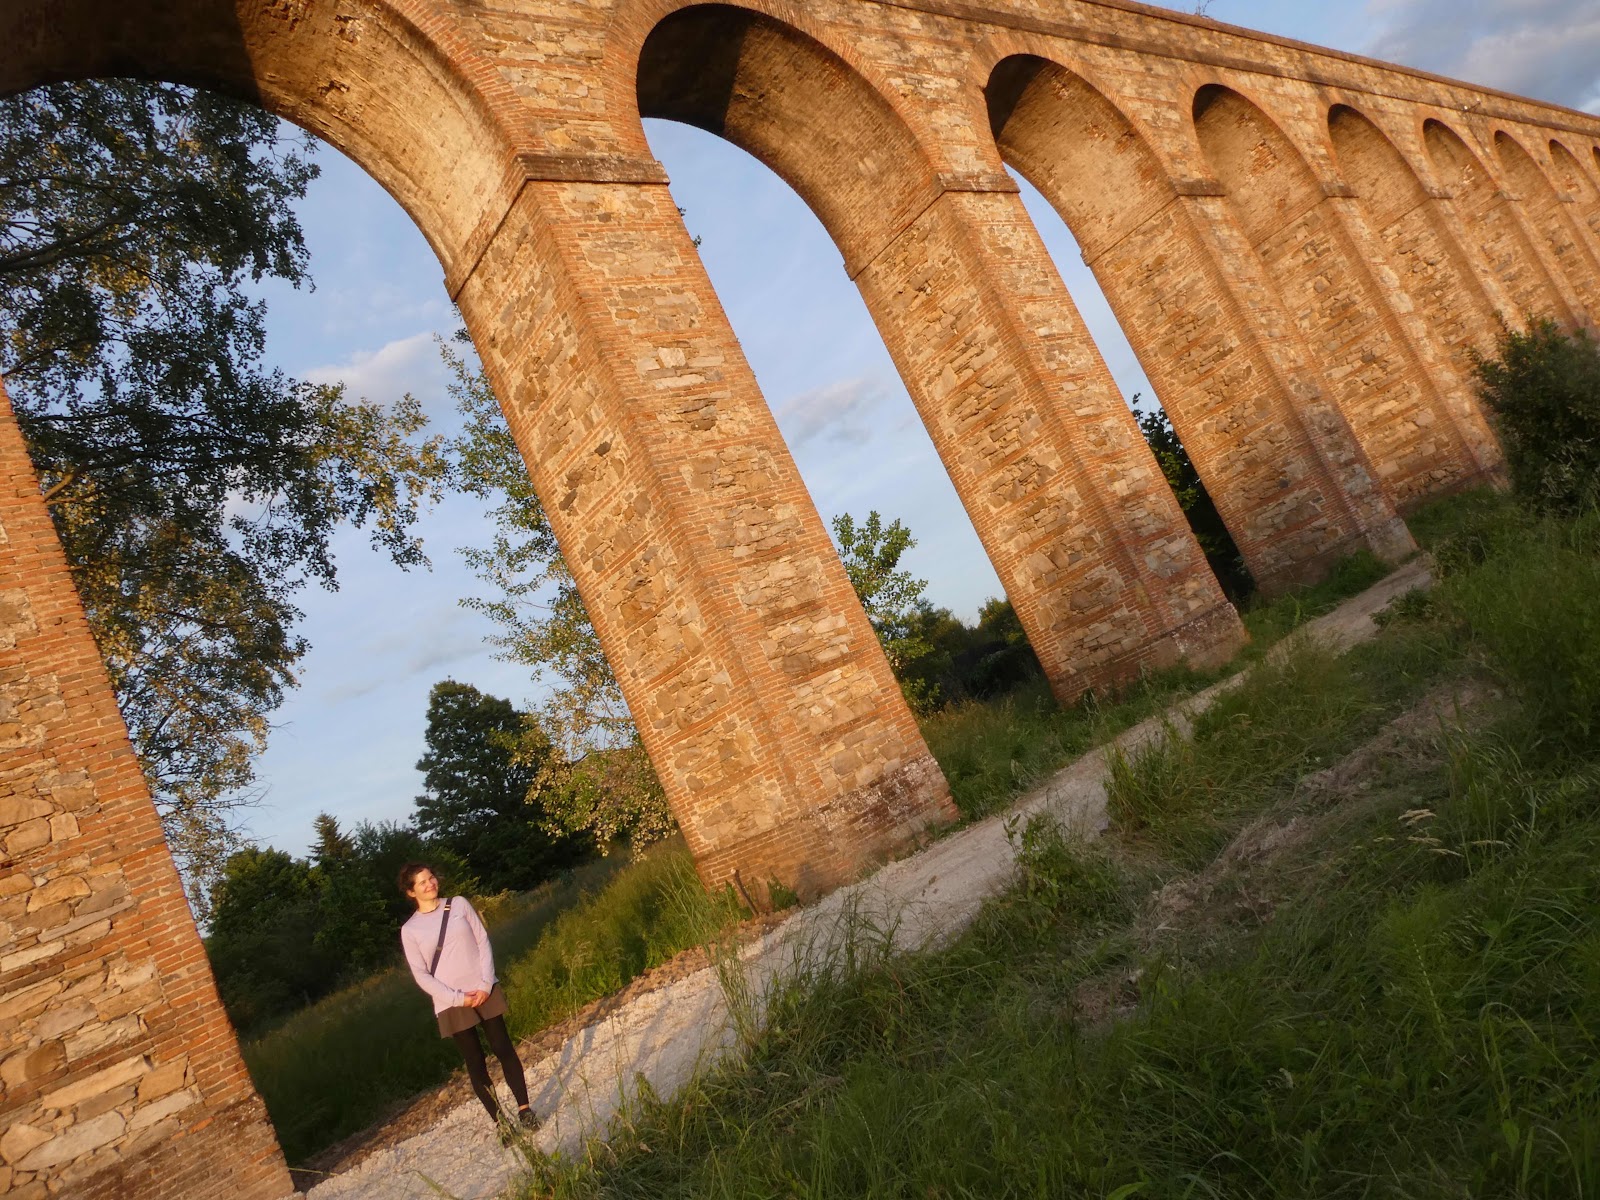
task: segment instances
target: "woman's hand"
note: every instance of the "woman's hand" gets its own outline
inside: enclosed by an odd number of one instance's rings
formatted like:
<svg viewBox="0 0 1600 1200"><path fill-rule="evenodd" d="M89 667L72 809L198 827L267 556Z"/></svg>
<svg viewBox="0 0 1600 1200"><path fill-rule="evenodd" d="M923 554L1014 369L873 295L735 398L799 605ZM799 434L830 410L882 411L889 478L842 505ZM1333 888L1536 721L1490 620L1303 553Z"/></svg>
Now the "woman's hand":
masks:
<svg viewBox="0 0 1600 1200"><path fill-rule="evenodd" d="M466 1002L467 1006L475 1008L480 1006L489 998L489 993L481 990L475 990L470 992L466 993Z"/></svg>

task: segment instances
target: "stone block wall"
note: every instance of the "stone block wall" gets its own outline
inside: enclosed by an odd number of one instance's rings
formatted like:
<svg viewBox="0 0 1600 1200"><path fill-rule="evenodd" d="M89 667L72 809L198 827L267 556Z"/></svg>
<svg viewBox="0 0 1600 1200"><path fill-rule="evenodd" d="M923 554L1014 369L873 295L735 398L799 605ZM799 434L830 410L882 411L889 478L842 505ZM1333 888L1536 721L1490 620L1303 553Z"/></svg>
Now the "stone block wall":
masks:
<svg viewBox="0 0 1600 1200"><path fill-rule="evenodd" d="M0 1193L19 1200L59 1195L101 1198L282 1197L290 1191L283 1159L217 996L202 945L80 607L16 425L0 389L0 890Z"/></svg>

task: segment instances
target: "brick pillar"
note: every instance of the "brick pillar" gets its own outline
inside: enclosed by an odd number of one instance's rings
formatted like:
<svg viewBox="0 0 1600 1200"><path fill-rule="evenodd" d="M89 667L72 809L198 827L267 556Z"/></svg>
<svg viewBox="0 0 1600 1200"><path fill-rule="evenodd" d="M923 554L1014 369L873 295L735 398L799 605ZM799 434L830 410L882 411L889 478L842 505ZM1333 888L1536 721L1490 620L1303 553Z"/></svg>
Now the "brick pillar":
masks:
<svg viewBox="0 0 1600 1200"><path fill-rule="evenodd" d="M737 880L758 902L773 879L808 897L838 885L956 816L944 779L929 753L677 214L657 164L632 171L634 182L529 181L467 279L451 282L604 648L708 886Z"/></svg>
<svg viewBox="0 0 1600 1200"><path fill-rule="evenodd" d="M1548 178L1524 148L1504 132L1495 134L1496 150L1508 179L1519 198L1526 218L1536 234L1536 243L1553 265L1552 273L1565 280L1577 303L1579 316L1592 327L1600 318L1600 262L1590 243L1586 226L1580 229L1573 206L1561 202Z"/></svg>
<svg viewBox="0 0 1600 1200"><path fill-rule="evenodd" d="M1363 547L1392 562L1416 549L1340 412L1328 400L1255 256L1214 185L1200 181L1172 184L1155 156L1118 110L1084 82L1055 67L1029 65L1009 103L1004 78L990 85L1000 151L1065 218L1259 586L1267 595L1320 578L1332 562Z"/></svg>
<svg viewBox="0 0 1600 1200"><path fill-rule="evenodd" d="M1461 241L1482 272L1497 280L1503 293L1515 307L1504 315L1511 326L1519 327L1528 315L1547 317L1570 329L1578 323L1579 303L1564 280L1557 281L1535 244L1517 205L1461 137L1436 119L1425 123L1425 144L1436 175L1451 195L1453 211L1459 216Z"/></svg>
<svg viewBox="0 0 1600 1200"><path fill-rule="evenodd" d="M1222 594L1133 418L1056 271L1008 176L945 191L865 263L847 263L1059 699L1071 702L1087 688L1122 682L1147 666L1224 661L1245 638L1236 613Z"/></svg>
<svg viewBox="0 0 1600 1200"><path fill-rule="evenodd" d="M1495 461L1487 428L1474 409L1465 384L1438 357L1423 354L1368 262L1376 247L1356 202L1320 185L1297 150L1261 112L1237 94L1218 88L1198 108L1195 127L1209 164L1225 188L1240 227L1264 265L1339 408L1393 501L1403 510L1432 495L1483 480Z"/></svg>
<svg viewBox="0 0 1600 1200"><path fill-rule="evenodd" d="M1493 354L1506 301L1497 281L1474 270L1453 226L1443 198L1426 190L1404 157L1373 123L1351 109L1341 107L1330 120L1330 133L1341 169L1355 197L1327 202L1346 211L1344 220L1361 254L1388 292L1399 295L1391 310L1405 314L1421 335L1413 340L1428 375L1451 381L1439 398L1449 406L1454 430L1476 472L1438 480L1439 487L1464 486L1499 475L1504 461L1491 429L1470 387L1475 354Z"/></svg>
<svg viewBox="0 0 1600 1200"><path fill-rule="evenodd" d="M1591 248L1600 249L1600 188L1573 153L1559 141L1550 140L1550 149L1552 162L1563 198L1574 206L1574 219L1588 235ZM1600 167L1600 156L1590 160Z"/></svg>
<svg viewBox="0 0 1600 1200"><path fill-rule="evenodd" d="M273 1199L291 1194L290 1181L264 1107L254 1091L214 985L206 957L8 402L0 388L0 844L0 1180L0 1193L21 1200L57 1194L108 1200Z"/></svg>

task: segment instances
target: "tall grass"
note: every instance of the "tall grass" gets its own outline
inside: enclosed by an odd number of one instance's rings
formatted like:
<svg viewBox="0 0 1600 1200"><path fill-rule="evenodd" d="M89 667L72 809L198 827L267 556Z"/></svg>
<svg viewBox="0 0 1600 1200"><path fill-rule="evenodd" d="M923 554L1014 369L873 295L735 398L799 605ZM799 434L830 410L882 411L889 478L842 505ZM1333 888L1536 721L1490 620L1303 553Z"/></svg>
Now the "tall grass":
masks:
<svg viewBox="0 0 1600 1200"><path fill-rule="evenodd" d="M1110 700L1090 696L1069 708L1058 705L1043 683L1032 684L998 699L954 705L922 721L923 736L949 783L953 798L964 819L978 819L1001 809L1089 749L1168 705L1175 698L1200 689L1209 677L1176 670L1143 679Z"/></svg>
<svg viewBox="0 0 1600 1200"><path fill-rule="evenodd" d="M509 1029L520 1038L557 1021L703 939L706 925L724 919L717 903L701 889L685 848L675 839L633 862L618 858L599 861L545 890L535 903L490 930L498 971L510 1002ZM322 999L243 1047L244 1058L290 1162L295 1164L376 1120L399 1101L442 1083L461 1063L453 1042L440 1038L430 1004L402 967Z"/></svg>
<svg viewBox="0 0 1600 1200"><path fill-rule="evenodd" d="M977 819L999 810L1087 751L1217 679L1219 672L1196 672L1181 668L1148 674L1110 696L1092 694L1063 709L1040 680L994 700L953 705L923 720L922 733L951 786L952 796L965 819ZM1336 563L1327 580L1268 601L1252 602L1241 615L1252 638L1243 659L1253 660L1294 631L1385 576L1391 569L1367 551Z"/></svg>
<svg viewBox="0 0 1600 1200"><path fill-rule="evenodd" d="M1486 552L1484 568L1459 570L1447 578L1438 599L1442 609L1465 625L1497 679L1516 693L1528 709L1530 719L1566 752L1584 753L1600 741L1600 514L1590 513L1570 522L1547 518L1519 529L1519 536Z"/></svg>
<svg viewBox="0 0 1600 1200"><path fill-rule="evenodd" d="M1123 764L1110 846L1077 848L1046 827L1019 830L1020 877L951 949L919 956L856 952L783 991L744 1059L704 1076L672 1102L642 1102L601 1146L544 1166L524 1187L526 1197L1281 1197L1583 1197L1600 1193L1600 747L1567 737L1588 705L1587 692L1562 682L1600 646L1600 631L1564 615L1595 596L1584 570L1560 565L1566 554L1593 554L1582 539L1505 537L1488 518L1480 546L1454 567L1437 603L1410 605L1371 648L1338 662L1309 649L1262 673L1203 718L1187 750L1174 737ZM1299 778L1348 750L1433 680L1486 670L1513 686L1521 713L1380 764L1361 800L1275 869L1276 916L1223 942L1151 955L1131 933L1150 846L1169 861L1196 865L1248 814L1293 796ZM1524 573L1552 593L1537 602L1515 582ZM1538 634L1501 628L1519 610Z"/></svg>

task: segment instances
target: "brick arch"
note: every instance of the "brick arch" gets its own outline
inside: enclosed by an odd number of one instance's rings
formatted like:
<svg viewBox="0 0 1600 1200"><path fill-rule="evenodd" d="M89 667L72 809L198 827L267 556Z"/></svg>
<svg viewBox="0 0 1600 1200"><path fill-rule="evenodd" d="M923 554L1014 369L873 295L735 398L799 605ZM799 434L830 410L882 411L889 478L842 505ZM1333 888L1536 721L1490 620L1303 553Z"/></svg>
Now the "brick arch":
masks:
<svg viewBox="0 0 1600 1200"><path fill-rule="evenodd" d="M1537 239L1537 247L1546 255L1558 282L1564 282L1577 300L1579 321L1592 326L1600 319L1600 262L1593 253L1554 188L1547 173L1516 137L1506 129L1497 129L1493 136L1493 145L1505 176L1515 191Z"/></svg>
<svg viewBox="0 0 1600 1200"><path fill-rule="evenodd" d="M633 118L656 115L640 109L641 89L640 69L646 66L646 44L655 39L658 47L650 52L660 60L663 36L678 41L697 27L705 37L713 24L731 32L745 21L799 40L851 79L850 85L917 145L917 153L936 171L950 171L946 146L929 121L929 111L883 70L883 64L851 39L802 0L619 0L608 23L606 45L605 103L614 120L633 137ZM717 69L715 64L685 63L682 70L708 65Z"/></svg>
<svg viewBox="0 0 1600 1200"><path fill-rule="evenodd" d="M915 216L937 197L940 186L925 146L880 90L838 54L795 26L751 9L722 3L682 6L661 19L641 45L637 80L639 116L679 120L725 138L771 168L805 200L838 245L852 277Z"/></svg>
<svg viewBox="0 0 1600 1200"><path fill-rule="evenodd" d="M1192 104L1196 134L1247 238L1273 280L1314 361L1319 363L1337 404L1397 505L1407 508L1432 495L1476 480L1485 471L1489 442L1475 414L1463 379L1429 358L1425 344L1370 261L1368 223L1343 184L1323 186L1293 142L1262 108L1231 88L1212 83L1197 90Z"/></svg>
<svg viewBox="0 0 1600 1200"><path fill-rule="evenodd" d="M1577 324L1576 308L1567 291L1557 283L1508 191L1488 165L1455 128L1432 116L1423 123L1423 143L1442 186L1452 194L1454 208L1463 220L1462 238L1496 280L1515 308L1516 321L1528 316L1548 317L1569 328Z"/></svg>
<svg viewBox="0 0 1600 1200"><path fill-rule="evenodd" d="M1038 265L1017 249L1020 209L1015 186L1003 172L945 172L880 89L835 52L785 20L731 5L705 4L674 8L640 43L639 115L683 121L728 139L770 167L807 202L839 247L998 574L1058 695L1064 700L1132 674L1150 658L1212 657L1238 639L1238 624L1170 500L1153 506L1149 526L1164 547L1151 553L1129 536L1107 493L1116 485L1138 498L1159 475L1086 336L1063 356L1093 357L1099 404L1112 425L1096 451L1066 417L1054 395L1059 367L1041 362L1032 347L1049 333L1016 320L998 276ZM1007 227L1002 240L984 246L983 228ZM1151 575L1151 562L1160 562L1163 583ZM1087 399L1078 401L1079 420L1089 412Z"/></svg>
<svg viewBox="0 0 1600 1200"><path fill-rule="evenodd" d="M1298 149L1259 104L1226 85L1211 83L1196 90L1191 107L1197 136L1214 174L1230 194L1245 233L1258 248L1310 213L1323 199L1320 183Z"/></svg>
<svg viewBox="0 0 1600 1200"><path fill-rule="evenodd" d="M423 0L367 0L336 13L331 6L289 5L262 0L234 5L195 0L178 3L37 0L7 7L0 17L0 41L13 48L0 69L0 92L14 92L46 81L114 74L140 76L214 89L260 105L329 142L367 171L411 216L439 258L448 278L470 269L474 248L515 185L517 153L528 148L508 90L462 39L440 7Z"/></svg>
<svg viewBox="0 0 1600 1200"><path fill-rule="evenodd" d="M1445 350L1456 373L1465 379L1472 370L1475 354L1491 354L1499 311L1498 294L1487 291L1444 211L1398 148L1370 118L1350 105L1332 105L1328 115L1329 134L1343 177L1364 209L1374 237L1373 247L1427 328L1429 343ZM1474 399L1462 390L1463 409L1456 418L1479 458L1489 467L1498 465L1499 457L1492 432Z"/></svg>
<svg viewBox="0 0 1600 1200"><path fill-rule="evenodd" d="M996 60L985 90L987 113L1001 158L1036 186L1067 223L1259 585L1268 592L1315 577L1322 564L1367 539L1373 530L1395 530L1394 511L1372 490L1366 463L1347 428L1329 406L1299 405L1292 398L1307 391L1251 327L1250 312L1234 291L1227 249L1212 237L1217 213L1203 209L1216 187L1208 181L1173 182L1152 138L1080 70L1027 51Z"/></svg>
<svg viewBox="0 0 1600 1200"><path fill-rule="evenodd" d="M1563 190L1576 208L1578 221L1589 230L1593 238L1600 239L1600 189L1582 166L1577 156L1561 141L1553 139L1549 142L1551 162Z"/></svg>

